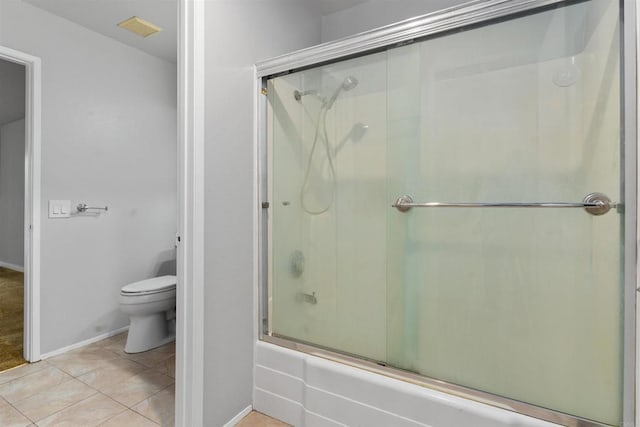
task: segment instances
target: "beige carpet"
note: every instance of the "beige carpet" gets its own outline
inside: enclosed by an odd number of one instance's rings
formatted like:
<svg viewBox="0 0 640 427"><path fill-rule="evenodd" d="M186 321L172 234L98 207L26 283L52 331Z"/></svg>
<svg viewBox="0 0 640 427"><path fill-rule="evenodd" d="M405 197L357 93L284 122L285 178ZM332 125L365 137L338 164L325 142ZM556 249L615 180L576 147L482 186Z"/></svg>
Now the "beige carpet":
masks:
<svg viewBox="0 0 640 427"><path fill-rule="evenodd" d="M23 273L18 272L0 267L0 371L2 371L26 363L22 357L23 349L23 312L24 278Z"/></svg>

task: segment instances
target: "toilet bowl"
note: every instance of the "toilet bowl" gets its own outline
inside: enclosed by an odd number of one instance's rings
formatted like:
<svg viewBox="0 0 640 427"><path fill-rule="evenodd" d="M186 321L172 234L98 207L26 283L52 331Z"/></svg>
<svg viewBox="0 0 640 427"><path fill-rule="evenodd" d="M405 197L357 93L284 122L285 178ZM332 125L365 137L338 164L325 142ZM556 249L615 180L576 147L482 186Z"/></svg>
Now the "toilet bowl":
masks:
<svg viewBox="0 0 640 427"><path fill-rule="evenodd" d="M130 324L125 349L125 353L140 353L158 347L174 340L175 334L176 278L173 274L132 283L122 287L119 299L121 311L127 314L130 319Z"/></svg>

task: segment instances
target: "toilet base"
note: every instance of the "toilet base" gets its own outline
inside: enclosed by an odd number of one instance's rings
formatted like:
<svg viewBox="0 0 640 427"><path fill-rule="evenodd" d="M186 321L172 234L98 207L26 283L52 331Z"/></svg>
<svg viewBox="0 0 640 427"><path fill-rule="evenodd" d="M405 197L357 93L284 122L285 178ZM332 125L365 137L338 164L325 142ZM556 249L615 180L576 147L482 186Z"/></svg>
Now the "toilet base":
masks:
<svg viewBox="0 0 640 427"><path fill-rule="evenodd" d="M138 353L150 350L161 346L175 340L175 328L169 328L165 312L161 312L155 314L143 316L130 316L131 321L126 342L124 349L125 353Z"/></svg>

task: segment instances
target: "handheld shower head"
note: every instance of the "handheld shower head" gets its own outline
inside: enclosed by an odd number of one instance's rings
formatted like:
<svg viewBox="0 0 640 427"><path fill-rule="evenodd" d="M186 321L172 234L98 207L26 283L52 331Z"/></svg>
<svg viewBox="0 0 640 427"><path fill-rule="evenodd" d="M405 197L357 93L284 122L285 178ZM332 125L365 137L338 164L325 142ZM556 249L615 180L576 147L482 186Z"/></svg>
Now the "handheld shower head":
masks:
<svg viewBox="0 0 640 427"><path fill-rule="evenodd" d="M341 85L337 88L333 94L326 103L325 106L327 110L331 109L334 103L342 91L349 91L355 88L359 83L356 77L352 76L347 76L343 81Z"/></svg>

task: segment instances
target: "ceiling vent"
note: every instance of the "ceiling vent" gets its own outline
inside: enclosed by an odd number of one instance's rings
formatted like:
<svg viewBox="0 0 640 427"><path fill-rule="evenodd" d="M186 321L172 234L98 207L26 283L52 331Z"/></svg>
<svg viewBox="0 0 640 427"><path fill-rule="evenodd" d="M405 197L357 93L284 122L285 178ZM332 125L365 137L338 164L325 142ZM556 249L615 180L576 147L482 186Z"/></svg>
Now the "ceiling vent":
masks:
<svg viewBox="0 0 640 427"><path fill-rule="evenodd" d="M142 37L147 37L159 32L163 30L161 28L147 21L136 16L132 17L119 23L118 26L125 29L130 31Z"/></svg>

